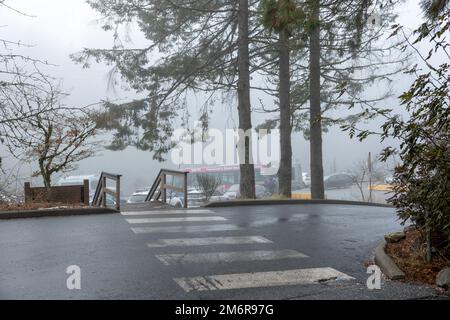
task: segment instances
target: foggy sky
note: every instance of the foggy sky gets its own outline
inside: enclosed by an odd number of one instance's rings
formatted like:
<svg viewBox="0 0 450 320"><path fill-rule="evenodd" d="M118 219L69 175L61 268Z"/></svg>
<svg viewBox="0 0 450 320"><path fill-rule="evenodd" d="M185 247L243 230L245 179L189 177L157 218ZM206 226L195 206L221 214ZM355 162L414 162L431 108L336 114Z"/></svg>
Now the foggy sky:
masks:
<svg viewBox="0 0 450 320"><path fill-rule="evenodd" d="M111 32L104 32L97 21L100 16L82 0L15 0L8 3L12 6L34 16L33 18L23 16L0 7L0 34L2 38L34 45L32 48L21 48L16 50L31 57L49 61L56 66L47 69L53 76L63 79L63 89L71 94L66 104L80 106L90 104L103 99L122 99L126 101L137 97L135 93L117 87L115 91L107 88L109 66L93 63L90 69L84 69L70 60L69 55L79 51L83 48L111 48L113 40ZM150 185L160 167L173 165L159 163L153 160L151 153L128 148L125 152L102 151L100 156L82 161L74 173L85 174L98 173L103 170L123 174L124 192L131 193L134 187ZM349 139L348 134L341 132L338 127L323 135L324 171L329 174L335 164L337 171L346 169L359 160L367 157L369 151L376 155L383 147L376 137L369 138L362 143ZM213 114L211 127L224 128L236 127L238 122L235 103L231 102L224 105L218 103ZM398 9L399 15L398 22L409 28L417 27L421 18L418 1L409 0ZM309 142L304 140L301 134L293 134L293 162L300 162L304 171L309 171ZM411 84L411 77L402 75L394 88L397 96ZM137 30L130 30L132 45L138 47L146 41ZM252 92L252 102L255 107L260 98L267 104L273 103L272 99L257 92ZM253 126L260 123L269 115L253 114ZM28 180L31 167L24 165L21 174ZM390 99L383 104L392 108L398 104L396 99ZM192 96L188 104L194 109L199 102ZM381 122L375 120L368 126L377 130ZM5 159L10 165L15 162L10 159ZM39 178L34 178L32 183L38 183Z"/></svg>

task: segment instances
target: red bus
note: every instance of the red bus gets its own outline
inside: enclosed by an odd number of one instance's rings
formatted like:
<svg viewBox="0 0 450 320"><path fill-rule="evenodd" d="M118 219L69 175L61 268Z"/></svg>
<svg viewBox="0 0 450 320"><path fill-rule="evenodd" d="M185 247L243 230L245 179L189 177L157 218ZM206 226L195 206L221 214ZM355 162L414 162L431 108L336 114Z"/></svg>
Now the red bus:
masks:
<svg viewBox="0 0 450 320"><path fill-rule="evenodd" d="M222 183L226 188L234 184L239 184L240 180L240 165L222 165L220 166L208 166L188 168L183 169L191 173L188 177L188 185L193 186L195 183L195 174L204 173L214 175L220 177ZM255 182L258 184L263 184L266 179L272 177L276 177L276 174L270 175L265 174L264 170L270 168L268 166L254 164L255 172Z"/></svg>

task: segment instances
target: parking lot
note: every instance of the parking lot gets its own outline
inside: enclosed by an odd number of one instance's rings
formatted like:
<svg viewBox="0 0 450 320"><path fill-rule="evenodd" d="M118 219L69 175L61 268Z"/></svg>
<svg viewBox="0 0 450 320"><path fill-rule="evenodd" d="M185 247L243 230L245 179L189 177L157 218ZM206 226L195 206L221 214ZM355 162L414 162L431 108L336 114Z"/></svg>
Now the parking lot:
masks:
<svg viewBox="0 0 450 320"><path fill-rule="evenodd" d="M280 205L276 206L253 206L205 209L137 211L109 215L47 218L0 221L0 299L59 299L302 299L351 299L416 298L433 297L434 291L425 287L383 280L381 290L370 290L366 287L367 269L374 247L379 243L381 234L401 229L392 208L334 205ZM81 273L81 290L69 290L66 285L68 266L79 266Z"/></svg>

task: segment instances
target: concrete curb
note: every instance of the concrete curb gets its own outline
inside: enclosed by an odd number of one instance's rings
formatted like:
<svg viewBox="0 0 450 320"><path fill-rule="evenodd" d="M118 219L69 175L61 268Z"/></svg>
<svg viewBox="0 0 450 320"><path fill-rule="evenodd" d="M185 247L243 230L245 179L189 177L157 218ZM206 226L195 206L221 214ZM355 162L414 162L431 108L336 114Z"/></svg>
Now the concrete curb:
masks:
<svg viewBox="0 0 450 320"><path fill-rule="evenodd" d="M405 274L385 252L386 241L384 240L375 248L375 264L379 266L381 270L389 279L396 280L403 279L405 276Z"/></svg>
<svg viewBox="0 0 450 320"><path fill-rule="evenodd" d="M82 215L105 214L118 213L119 211L109 208L69 208L67 209L47 209L35 210L13 211L6 211L0 212L0 220L15 219L35 218L44 217L52 217L69 216Z"/></svg>
<svg viewBox="0 0 450 320"><path fill-rule="evenodd" d="M260 205L280 205L303 204L327 204L350 205L367 206L382 207L393 208L393 206L385 204L372 203L355 201L339 200L312 200L290 199L256 199L252 200L238 200L220 201L208 203L203 207L228 207L237 206Z"/></svg>

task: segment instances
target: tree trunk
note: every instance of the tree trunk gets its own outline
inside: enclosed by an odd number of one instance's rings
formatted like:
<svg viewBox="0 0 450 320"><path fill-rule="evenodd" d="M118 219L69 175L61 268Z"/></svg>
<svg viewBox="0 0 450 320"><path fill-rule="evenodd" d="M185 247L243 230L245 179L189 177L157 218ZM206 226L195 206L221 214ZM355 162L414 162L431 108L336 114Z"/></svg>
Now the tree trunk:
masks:
<svg viewBox="0 0 450 320"><path fill-rule="evenodd" d="M290 56L289 41L285 32L280 32L279 37L279 96L280 118L280 150L281 154L280 161L280 165L278 173L279 183L279 194L284 197L291 198L292 178L292 158L291 135L291 121L290 98Z"/></svg>
<svg viewBox="0 0 450 320"><path fill-rule="evenodd" d="M239 128L245 131L252 128L251 117L250 92L249 52L249 39L248 21L249 11L248 0L239 0L238 23L239 27L238 52L238 72L239 76L238 83L238 102ZM251 199L255 198L255 177L253 161L249 162L252 158L251 151L251 134L249 137L238 143L244 144L245 152L245 159L240 159L240 193L241 197Z"/></svg>
<svg viewBox="0 0 450 320"><path fill-rule="evenodd" d="M44 186L48 189L51 188L51 179L50 174L49 176L46 172L43 177L44 182Z"/></svg>
<svg viewBox="0 0 450 320"><path fill-rule="evenodd" d="M430 227L429 214L427 209L425 216L425 222L426 242L426 261L427 263L431 263L432 261L432 244L431 229Z"/></svg>
<svg viewBox="0 0 450 320"><path fill-rule="evenodd" d="M52 191L51 186L51 175L47 172L45 171L41 172L43 178L44 186L46 189L46 201L49 202L51 201L51 195Z"/></svg>
<svg viewBox="0 0 450 320"><path fill-rule="evenodd" d="M314 26L311 31L309 47L310 51L310 61L309 65L310 77L310 158L311 182L311 193L312 199L324 199L323 163L322 162L322 128L321 123L320 86L320 29L319 20L320 0L317 0L312 3L311 14Z"/></svg>
<svg viewBox="0 0 450 320"><path fill-rule="evenodd" d="M50 202L51 198L51 175L47 170L46 166L44 164L44 160L41 156L38 160L40 174L43 180L44 187L46 188L45 200L48 202Z"/></svg>
<svg viewBox="0 0 450 320"><path fill-rule="evenodd" d="M432 261L432 242L431 231L429 227L427 225L426 232L426 261L427 263L431 263Z"/></svg>

